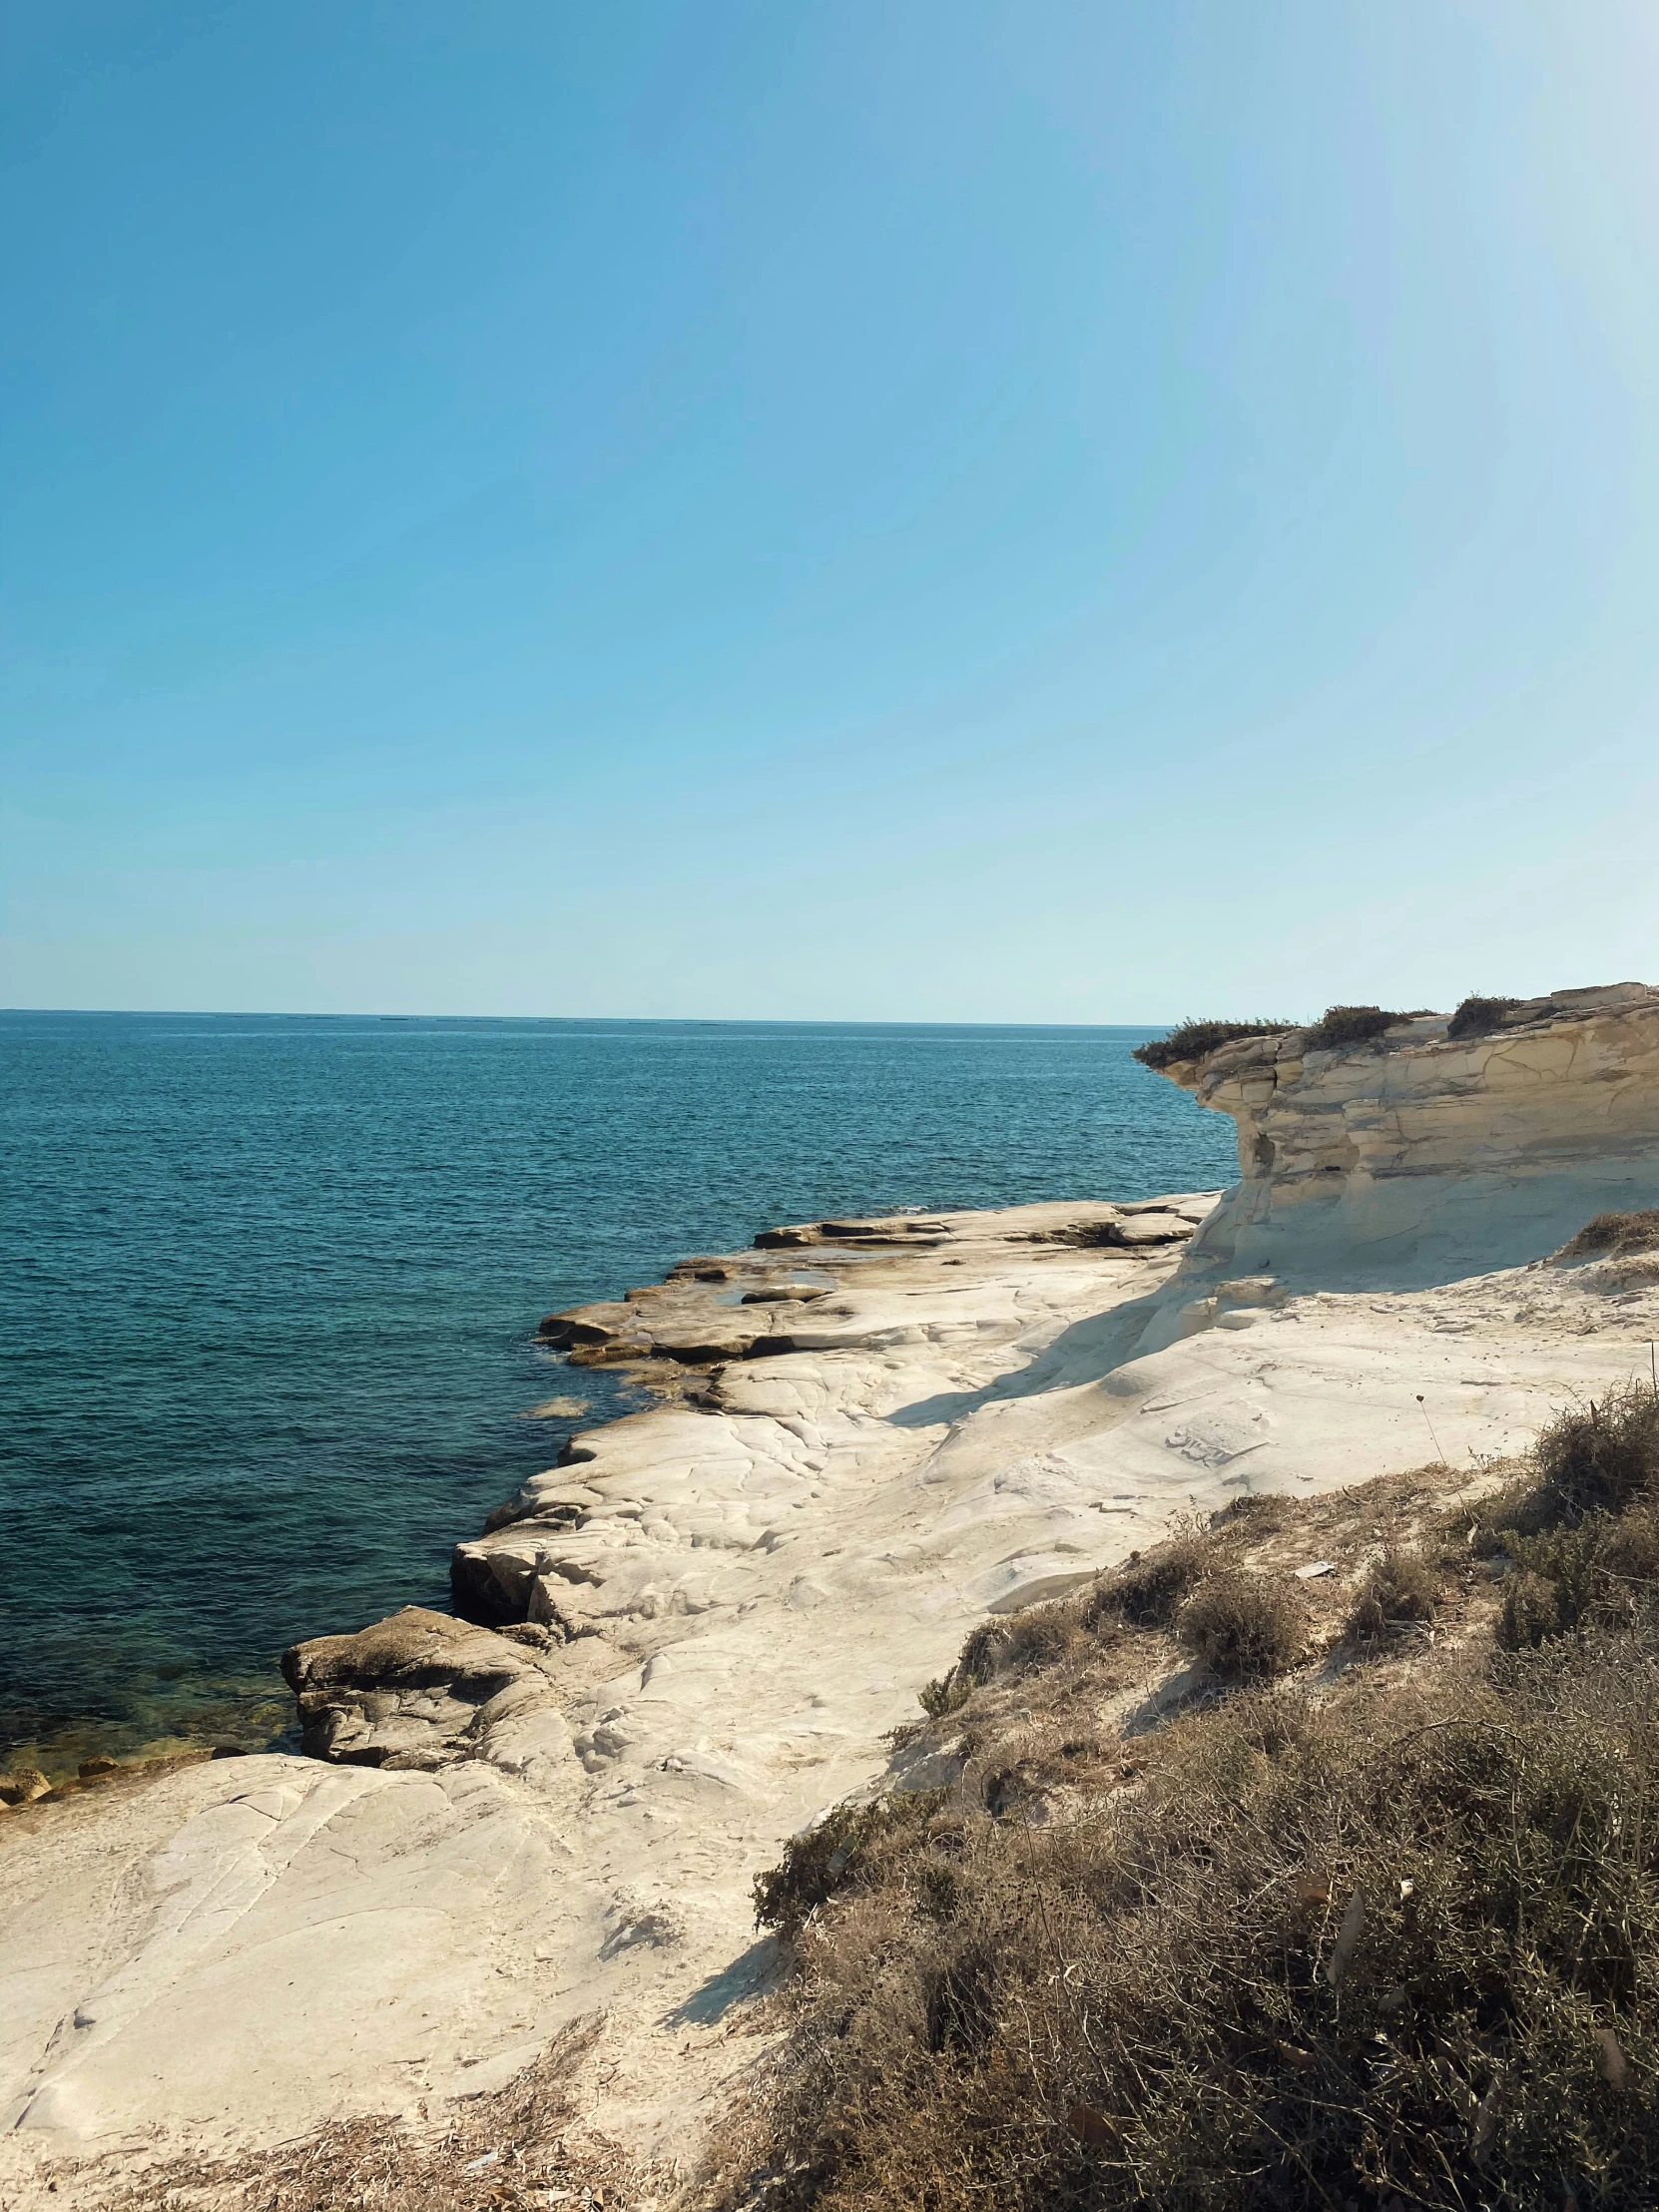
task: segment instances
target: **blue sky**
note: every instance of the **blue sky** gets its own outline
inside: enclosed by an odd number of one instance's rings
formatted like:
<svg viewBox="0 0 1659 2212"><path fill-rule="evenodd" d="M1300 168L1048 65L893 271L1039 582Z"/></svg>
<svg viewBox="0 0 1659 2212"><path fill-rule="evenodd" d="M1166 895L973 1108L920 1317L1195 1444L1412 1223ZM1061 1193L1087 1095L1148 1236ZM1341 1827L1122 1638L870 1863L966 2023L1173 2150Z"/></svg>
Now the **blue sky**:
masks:
<svg viewBox="0 0 1659 2212"><path fill-rule="evenodd" d="M646 0L589 8L554 0L11 0L4 24L3 744L0 1000L11 1005L1081 1021L1317 1010L1334 997L1447 1005L1464 993L1658 975L1659 10L1615 0Z"/></svg>

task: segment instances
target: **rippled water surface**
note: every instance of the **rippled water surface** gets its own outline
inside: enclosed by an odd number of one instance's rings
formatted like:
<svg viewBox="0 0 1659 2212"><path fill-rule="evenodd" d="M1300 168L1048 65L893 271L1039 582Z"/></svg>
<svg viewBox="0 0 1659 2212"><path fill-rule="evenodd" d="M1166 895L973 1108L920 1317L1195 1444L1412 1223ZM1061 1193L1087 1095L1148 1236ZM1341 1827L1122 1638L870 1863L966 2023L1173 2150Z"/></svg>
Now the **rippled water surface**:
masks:
<svg viewBox="0 0 1659 2212"><path fill-rule="evenodd" d="M0 1272L0 1482L6 1601L0 1611L0 1749L51 1766L182 1737L258 1744L288 1722L275 1655L297 1636L355 1627L406 1601L446 1604L448 1548L530 1473L552 1461L574 1422L525 1416L550 1396L578 1394L599 1418L631 1403L614 1378L566 1369L532 1342L542 1312L655 1278L679 1255L740 1245L767 1224L850 1210L973 1207L1082 1196L1142 1197L1231 1179L1234 1130L1129 1058L1147 1030L17 1014L1 1017L5 1267Z"/></svg>

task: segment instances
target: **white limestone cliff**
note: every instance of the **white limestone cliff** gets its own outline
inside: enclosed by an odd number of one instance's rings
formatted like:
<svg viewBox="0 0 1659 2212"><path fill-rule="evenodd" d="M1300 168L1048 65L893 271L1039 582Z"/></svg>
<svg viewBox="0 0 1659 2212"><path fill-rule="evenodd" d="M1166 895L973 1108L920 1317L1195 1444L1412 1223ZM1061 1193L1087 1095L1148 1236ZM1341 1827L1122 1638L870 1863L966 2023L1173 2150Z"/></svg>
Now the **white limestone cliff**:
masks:
<svg viewBox="0 0 1659 2212"><path fill-rule="evenodd" d="M1186 1257L1180 1286L1193 1292L1213 1280L1271 1275L1284 1286L1420 1288L1538 1259L1558 1247L1597 1212L1647 1208L1659 1203L1659 991L1638 982L1556 992L1512 1007L1489 1033L1452 1038L1443 1014L1401 1022L1374 1041L1321 1050L1304 1030L1242 1039L1165 1073L1238 1123L1241 1178Z"/></svg>

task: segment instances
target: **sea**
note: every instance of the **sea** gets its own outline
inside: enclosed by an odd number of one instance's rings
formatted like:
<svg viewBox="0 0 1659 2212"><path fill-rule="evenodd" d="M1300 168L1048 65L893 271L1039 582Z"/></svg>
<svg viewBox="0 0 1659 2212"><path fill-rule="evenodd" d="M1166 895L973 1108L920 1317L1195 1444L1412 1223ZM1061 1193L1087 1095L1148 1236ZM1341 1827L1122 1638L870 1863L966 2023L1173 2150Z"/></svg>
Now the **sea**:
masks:
<svg viewBox="0 0 1659 2212"><path fill-rule="evenodd" d="M534 1339L543 1313L657 1279L677 1257L744 1246L769 1225L848 1212L986 1207L1064 1198L1138 1198L1232 1181L1234 1127L1131 1059L1150 1029L66 1013L0 1014L0 1763L67 1772L89 1757L156 1756L197 1744L251 1748L293 1741L277 1655L293 1639L359 1627L408 1602L447 1608L449 1550L581 1428L642 1402L618 1377L569 1368Z"/></svg>

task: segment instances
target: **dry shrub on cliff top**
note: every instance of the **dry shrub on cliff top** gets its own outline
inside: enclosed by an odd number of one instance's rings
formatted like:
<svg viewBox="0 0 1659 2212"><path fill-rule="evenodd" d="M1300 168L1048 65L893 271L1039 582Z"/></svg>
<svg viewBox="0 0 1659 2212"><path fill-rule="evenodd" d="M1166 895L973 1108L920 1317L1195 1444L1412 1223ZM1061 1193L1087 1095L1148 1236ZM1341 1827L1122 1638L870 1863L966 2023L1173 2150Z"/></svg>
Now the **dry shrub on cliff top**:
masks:
<svg viewBox="0 0 1659 2212"><path fill-rule="evenodd" d="M1559 1501L1564 1518L1592 1511L1620 1511L1659 1485L1659 1393L1646 1383L1632 1382L1600 1399L1566 1409L1539 1434L1534 1454L1546 1490Z"/></svg>
<svg viewBox="0 0 1659 2212"><path fill-rule="evenodd" d="M1499 1026L1504 1015L1522 1002L1517 998L1471 994L1458 1003L1448 1023L1447 1036L1452 1039L1487 1034Z"/></svg>
<svg viewBox="0 0 1659 2212"><path fill-rule="evenodd" d="M938 1717L958 1708L978 1688L1005 1674L1017 1674L1035 1666L1052 1665L1075 1643L1080 1630L1075 1608L1065 1604L1036 1605L1007 1618L986 1620L971 1632L954 1667L944 1676L925 1684L918 1699L929 1716Z"/></svg>
<svg viewBox="0 0 1659 2212"><path fill-rule="evenodd" d="M1133 1057L1156 1072L1176 1063L1200 1060L1224 1044L1245 1037L1284 1034L1295 1025L1289 1022L1264 1020L1244 1021L1213 1020L1187 1017L1163 1039L1151 1041L1134 1050Z"/></svg>
<svg viewBox="0 0 1659 2212"><path fill-rule="evenodd" d="M1502 1675L1328 1701L1263 1691L1185 1719L1165 1734L1141 1786L1046 1827L978 1819L926 1838L879 1889L844 1901L802 1938L799 2026L769 2084L763 2125L725 2201L801 2207L867 2212L1167 2208L1169 2212L1295 2212L1313 2206L1552 2207L1651 2207L1659 2157L1659 1652L1650 1638L1570 1644L1504 1662Z"/></svg>
<svg viewBox="0 0 1659 2212"><path fill-rule="evenodd" d="M1214 1547L1195 1519L1181 1525L1173 1537L1146 1554L1131 1552L1128 1562L1103 1579L1083 1609L1083 1625L1090 1627L1113 1615L1138 1628L1167 1627L1203 1573Z"/></svg>
<svg viewBox="0 0 1659 2212"><path fill-rule="evenodd" d="M1217 1573L1202 1581L1177 1616L1176 1631L1180 1642L1223 1679L1263 1680L1288 1670L1302 1654L1310 1625L1308 1609L1294 1583L1245 1569Z"/></svg>
<svg viewBox="0 0 1659 2212"><path fill-rule="evenodd" d="M1412 1013L1383 1009L1375 1005L1332 1005L1308 1032L1307 1042L1310 1049L1326 1049L1373 1040L1394 1024L1413 1018Z"/></svg>
<svg viewBox="0 0 1659 2212"><path fill-rule="evenodd" d="M1346 1622L1346 1635L1362 1642L1376 1642L1395 1623L1425 1621L1432 1617L1440 1588L1440 1577L1420 1551L1388 1545L1368 1571Z"/></svg>

